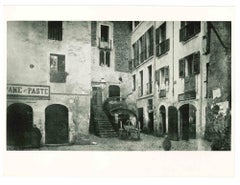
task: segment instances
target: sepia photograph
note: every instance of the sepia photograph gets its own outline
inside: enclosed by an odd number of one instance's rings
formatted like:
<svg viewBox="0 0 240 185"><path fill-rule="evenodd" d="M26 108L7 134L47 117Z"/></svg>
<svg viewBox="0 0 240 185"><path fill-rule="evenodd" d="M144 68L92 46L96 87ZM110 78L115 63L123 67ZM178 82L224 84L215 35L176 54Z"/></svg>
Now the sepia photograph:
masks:
<svg viewBox="0 0 240 185"><path fill-rule="evenodd" d="M128 21L110 20L90 20L86 21L66 20L11 20L6 22L7 32L7 58L6 123L6 147L8 151L176 151L232 151L231 97L232 21L199 20L163 21L154 20L150 21L129 19Z"/></svg>

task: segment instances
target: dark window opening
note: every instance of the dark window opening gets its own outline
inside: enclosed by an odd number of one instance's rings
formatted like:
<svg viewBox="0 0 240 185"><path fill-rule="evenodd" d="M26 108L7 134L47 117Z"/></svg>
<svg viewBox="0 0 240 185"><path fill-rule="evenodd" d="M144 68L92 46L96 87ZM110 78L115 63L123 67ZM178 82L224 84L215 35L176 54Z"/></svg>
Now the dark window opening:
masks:
<svg viewBox="0 0 240 185"><path fill-rule="evenodd" d="M140 96L144 95L143 94L143 71L140 71L140 84L138 94Z"/></svg>
<svg viewBox="0 0 240 185"><path fill-rule="evenodd" d="M201 26L201 22L199 21L181 21L180 37L180 41L186 41L194 36L200 32Z"/></svg>
<svg viewBox="0 0 240 185"><path fill-rule="evenodd" d="M136 89L136 75L134 75L132 76L133 82L133 86L132 90L135 91Z"/></svg>
<svg viewBox="0 0 240 185"><path fill-rule="evenodd" d="M109 38L109 26L101 25L101 41L106 42L108 42Z"/></svg>
<svg viewBox="0 0 240 185"><path fill-rule="evenodd" d="M60 83L64 83L66 82L66 78L67 74L65 71L65 55L51 54L50 55L50 82Z"/></svg>
<svg viewBox="0 0 240 185"><path fill-rule="evenodd" d="M62 39L62 21L49 21L48 24L48 39L54 40L58 40L61 41Z"/></svg>
<svg viewBox="0 0 240 185"><path fill-rule="evenodd" d="M110 85L109 88L109 97L120 97L120 87L115 85Z"/></svg>

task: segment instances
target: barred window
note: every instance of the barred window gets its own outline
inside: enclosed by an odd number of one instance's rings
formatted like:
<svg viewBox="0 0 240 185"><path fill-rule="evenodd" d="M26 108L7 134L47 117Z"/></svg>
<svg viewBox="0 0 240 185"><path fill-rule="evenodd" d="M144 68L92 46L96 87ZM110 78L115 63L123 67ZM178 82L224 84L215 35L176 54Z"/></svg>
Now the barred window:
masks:
<svg viewBox="0 0 240 185"><path fill-rule="evenodd" d="M62 39L62 21L49 21L48 24L48 39L53 40L57 40L61 41Z"/></svg>

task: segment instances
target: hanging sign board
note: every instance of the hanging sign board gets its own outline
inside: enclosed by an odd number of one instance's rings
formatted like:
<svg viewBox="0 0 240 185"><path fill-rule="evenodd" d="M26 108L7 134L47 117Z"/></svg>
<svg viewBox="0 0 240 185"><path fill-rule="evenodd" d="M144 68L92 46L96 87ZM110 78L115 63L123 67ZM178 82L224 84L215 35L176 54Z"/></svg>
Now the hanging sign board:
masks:
<svg viewBox="0 0 240 185"><path fill-rule="evenodd" d="M34 85L28 85L12 84L8 84L7 87L7 94L8 98L26 98L43 99L50 99L50 86Z"/></svg>

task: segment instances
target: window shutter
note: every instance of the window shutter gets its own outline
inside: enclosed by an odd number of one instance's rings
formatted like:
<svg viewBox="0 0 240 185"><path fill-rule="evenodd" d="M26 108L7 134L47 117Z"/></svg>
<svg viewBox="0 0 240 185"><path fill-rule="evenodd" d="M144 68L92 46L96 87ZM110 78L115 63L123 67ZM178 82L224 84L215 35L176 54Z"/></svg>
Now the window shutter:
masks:
<svg viewBox="0 0 240 185"><path fill-rule="evenodd" d="M194 74L199 74L200 72L200 52L198 52L193 55L194 69Z"/></svg>
<svg viewBox="0 0 240 185"><path fill-rule="evenodd" d="M160 44L159 43L160 37L160 27L156 29L156 35L155 33L156 37L156 45Z"/></svg>
<svg viewBox="0 0 240 185"><path fill-rule="evenodd" d="M136 43L136 54L137 66L139 63L139 39Z"/></svg>
<svg viewBox="0 0 240 185"><path fill-rule="evenodd" d="M146 58L146 36L145 33L142 37L142 46L143 60L147 59Z"/></svg>
<svg viewBox="0 0 240 185"><path fill-rule="evenodd" d="M152 56L153 54L153 43L154 45L153 40L153 28L152 26L149 30L150 40L150 45L149 52L149 56Z"/></svg>
<svg viewBox="0 0 240 185"><path fill-rule="evenodd" d="M108 50L106 53L106 64L109 68L110 66L110 52Z"/></svg>
<svg viewBox="0 0 240 185"><path fill-rule="evenodd" d="M179 62L179 76L180 78L184 78L185 76L185 60L184 59L180 59Z"/></svg>
<svg viewBox="0 0 240 185"><path fill-rule="evenodd" d="M155 80L158 86L160 85L160 72L161 71L157 70L155 72Z"/></svg>
<svg viewBox="0 0 240 185"><path fill-rule="evenodd" d="M63 55L59 55L58 58L58 71L61 72L65 72L65 56Z"/></svg>
<svg viewBox="0 0 240 185"><path fill-rule="evenodd" d="M164 68L165 72L164 71L165 77L165 85L168 80L169 83L169 66L168 66Z"/></svg>
<svg viewBox="0 0 240 185"><path fill-rule="evenodd" d="M164 22L161 27L161 34L162 32L161 38L162 38L161 42L166 40L166 22Z"/></svg>
<svg viewBox="0 0 240 185"><path fill-rule="evenodd" d="M104 51L100 50L100 66L103 65L104 65Z"/></svg>

